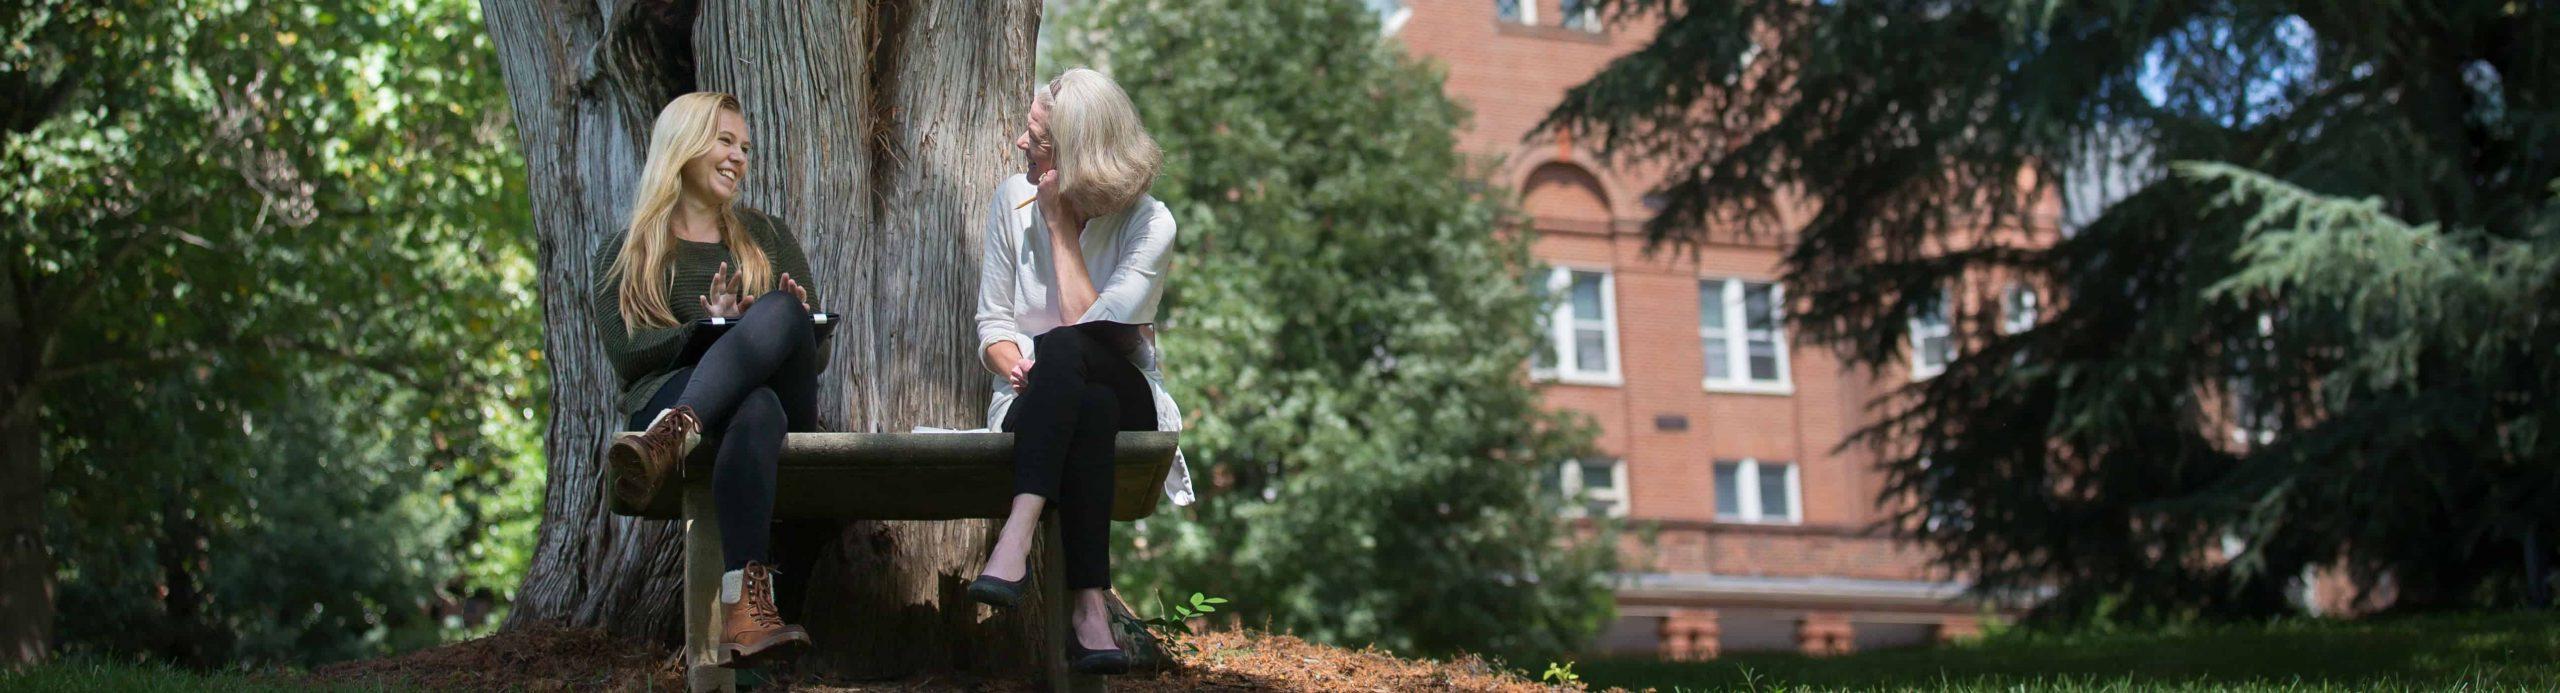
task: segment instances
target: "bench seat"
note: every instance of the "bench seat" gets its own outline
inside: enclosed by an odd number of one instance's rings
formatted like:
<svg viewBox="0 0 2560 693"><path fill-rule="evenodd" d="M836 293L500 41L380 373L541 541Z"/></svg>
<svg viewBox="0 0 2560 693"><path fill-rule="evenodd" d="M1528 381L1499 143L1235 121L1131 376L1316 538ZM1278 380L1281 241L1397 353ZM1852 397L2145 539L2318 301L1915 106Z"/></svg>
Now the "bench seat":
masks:
<svg viewBox="0 0 2560 693"><path fill-rule="evenodd" d="M788 435L778 468L775 515L780 518L890 520L1002 519L1011 508L1013 433L793 433ZM646 499L624 499L611 491L619 486L609 463L602 481L613 513L641 518L683 521L687 688L694 691L736 690L734 672L718 666L717 594L722 561L711 480L718 447L718 438L706 436L687 458L680 478L663 481ZM1114 521L1134 521L1154 514L1178 445L1178 432L1135 431L1118 433L1114 469ZM1059 645L1068 639L1065 617L1049 613L1041 663L1052 690L1104 690L1102 678L1068 674ZM1066 602L1054 507L1042 520L1040 588L1046 605Z"/></svg>
<svg viewBox="0 0 2560 693"><path fill-rule="evenodd" d="M940 520L1006 517L1013 494L1011 455L1014 433L793 433L789 435L778 468L776 516L787 518L898 520ZM1180 435L1169 431L1133 431L1119 433L1114 473L1114 521L1134 521L1154 514ZM618 497L611 500L613 513L652 519L681 519L682 483L662 483L646 502L634 505ZM686 459L685 479L709 481L719 441L707 435ZM615 488L615 479L607 478L605 489Z"/></svg>

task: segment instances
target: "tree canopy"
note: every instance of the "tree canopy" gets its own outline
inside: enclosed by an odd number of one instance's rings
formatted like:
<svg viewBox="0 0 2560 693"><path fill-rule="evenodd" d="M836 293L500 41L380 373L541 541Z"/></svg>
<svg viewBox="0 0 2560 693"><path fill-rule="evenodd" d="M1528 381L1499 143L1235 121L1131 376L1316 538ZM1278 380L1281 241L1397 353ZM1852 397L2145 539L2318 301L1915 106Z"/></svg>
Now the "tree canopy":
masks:
<svg viewBox="0 0 2560 693"><path fill-rule="evenodd" d="M2402 607L2496 604L2523 593L2529 551L2548 558L2560 520L2560 476L2550 435L2556 391L2555 239L2560 13L2538 2L1867 2L1598 0L1610 18L1660 20L1660 34L1568 94L1546 123L1627 160L1656 160L1671 170L1649 238L1674 249L1723 227L1783 236L1792 243L1785 265L1798 333L1879 371L1905 359L1912 321L1950 295L1962 355L1942 374L1894 392L1855 441L1883 450L1897 530L1924 541L1986 593L2021 595L2052 587L2040 613L2058 617L2270 614L2284 610L2285 588L2308 569L2342 564L2374 585L2388 575ZM2008 334L1995 290L2005 277L2046 294L2034 328Z"/></svg>
<svg viewBox="0 0 2560 693"><path fill-rule="evenodd" d="M1538 470L1584 451L1591 434L1583 421L1545 411L1525 367L1538 343L1538 302L1520 279L1529 261L1525 235L1499 232L1514 216L1456 147L1453 126L1465 116L1441 91L1441 75L1381 41L1375 17L1357 1L1322 2L1078 3L1053 16L1043 75L1077 64L1101 68L1126 87L1167 156L1154 190L1182 222L1162 339L1167 382L1190 418L1183 443L1203 492L1197 506L1146 521L1120 563L1132 601L1204 591L1236 599L1242 621L1326 641L1425 651L1557 652L1579 645L1608 615L1607 540L1571 545L1555 499L1539 492Z"/></svg>
<svg viewBox="0 0 2560 693"><path fill-rule="evenodd" d="M221 2L19 3L1 12L0 81L13 87L0 152L0 270L11 284L9 352L22 357L0 397L13 424L31 424L41 443L41 471L0 483L42 488L45 525L60 581L61 639L74 647L154 653L196 663L260 660L317 661L430 642L478 608L502 607L526 558L539 481L540 358L520 160L508 139L507 112L474 4L447 0L225 4Z"/></svg>

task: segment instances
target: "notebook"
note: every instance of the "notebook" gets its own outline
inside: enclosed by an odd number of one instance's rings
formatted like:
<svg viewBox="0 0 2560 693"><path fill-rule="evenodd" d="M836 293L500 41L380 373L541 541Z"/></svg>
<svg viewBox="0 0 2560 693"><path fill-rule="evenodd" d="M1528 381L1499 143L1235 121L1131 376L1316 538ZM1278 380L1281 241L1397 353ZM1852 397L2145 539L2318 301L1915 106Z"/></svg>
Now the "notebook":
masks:
<svg viewBox="0 0 2560 693"><path fill-rule="evenodd" d="M739 322L739 318L720 318L716 317L693 321L683 348L668 367L671 370L695 365L716 341ZM835 325L840 322L840 315L829 312L814 312L811 316L816 339L822 343L829 338Z"/></svg>

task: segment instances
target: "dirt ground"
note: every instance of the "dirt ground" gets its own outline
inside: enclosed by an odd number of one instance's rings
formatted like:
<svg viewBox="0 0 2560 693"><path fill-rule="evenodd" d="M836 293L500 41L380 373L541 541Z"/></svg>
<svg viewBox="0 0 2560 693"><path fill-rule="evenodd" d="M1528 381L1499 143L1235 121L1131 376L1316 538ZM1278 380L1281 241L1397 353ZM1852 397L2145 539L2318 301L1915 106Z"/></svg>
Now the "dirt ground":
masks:
<svg viewBox="0 0 2560 693"><path fill-rule="evenodd" d="M615 639L594 631L537 628L506 633L389 658L331 665L312 672L312 681L438 690L615 691L682 690L682 677L674 656L646 642ZM1291 636L1234 631L1203 633L1189 641L1198 649L1179 654L1177 666L1167 671L1114 677L1111 688L1124 691L1489 691L1516 692L1579 689L1546 687L1471 656L1448 661L1403 659L1372 649L1352 650L1309 643ZM1046 690L1030 681L977 679L951 675L924 675L899 681L847 682L777 678L755 687L760 690L819 691L1017 691Z"/></svg>

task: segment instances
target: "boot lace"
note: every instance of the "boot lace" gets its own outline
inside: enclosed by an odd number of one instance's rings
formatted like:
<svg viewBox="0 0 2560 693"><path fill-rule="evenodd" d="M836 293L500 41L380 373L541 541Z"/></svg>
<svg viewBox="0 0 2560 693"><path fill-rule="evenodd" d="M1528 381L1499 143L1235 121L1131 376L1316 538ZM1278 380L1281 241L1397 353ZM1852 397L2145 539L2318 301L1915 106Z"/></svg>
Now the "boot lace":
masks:
<svg viewBox="0 0 2560 693"><path fill-rule="evenodd" d="M751 564L748 568L742 596L749 616L758 627L768 629L779 628L785 625L778 613L771 587L773 570L760 564Z"/></svg>

